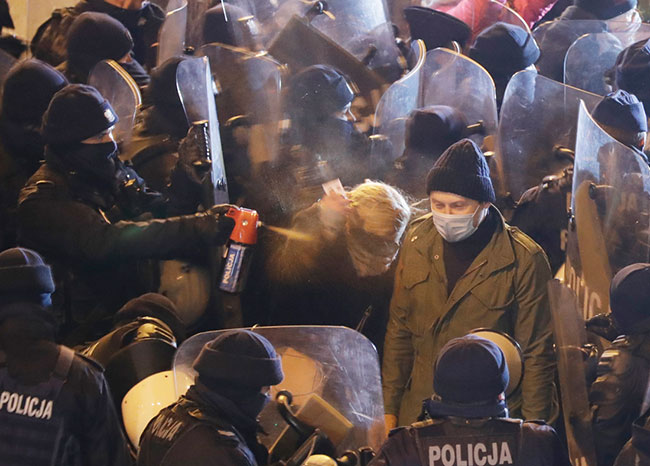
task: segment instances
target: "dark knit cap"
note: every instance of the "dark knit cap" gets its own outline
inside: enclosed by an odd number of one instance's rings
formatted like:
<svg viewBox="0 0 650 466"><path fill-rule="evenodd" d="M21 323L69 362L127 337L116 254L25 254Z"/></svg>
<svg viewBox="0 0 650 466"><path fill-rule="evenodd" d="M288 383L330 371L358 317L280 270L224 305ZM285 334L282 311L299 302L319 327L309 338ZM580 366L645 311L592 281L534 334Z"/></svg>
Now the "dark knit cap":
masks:
<svg viewBox="0 0 650 466"><path fill-rule="evenodd" d="M504 393L509 381L509 372L505 358L501 350L495 343L475 335L466 336L450 340L441 350L435 363L434 370L434 391L444 402L457 403L476 403L497 400L500 394Z"/></svg>
<svg viewBox="0 0 650 466"><path fill-rule="evenodd" d="M181 62L191 58L188 56L184 55L170 58L160 65L152 70L150 77L150 83L146 90L147 103L155 105L165 105L178 106L183 107L178 94L176 76L178 67Z"/></svg>
<svg viewBox="0 0 650 466"><path fill-rule="evenodd" d="M623 90L618 90L607 95L597 104L592 113L593 118L600 124L612 127L629 132L647 132L648 128L646 114L642 103L638 100L636 96Z"/></svg>
<svg viewBox="0 0 650 466"><path fill-rule="evenodd" d="M647 325L639 326L642 321L650 318L650 263L636 263L623 268L612 279L610 290L610 308L617 326L623 333L636 333L635 330L642 331L648 331Z"/></svg>
<svg viewBox="0 0 650 466"><path fill-rule="evenodd" d="M345 76L337 70L327 65L314 65L303 70L294 76L289 86L289 99L292 104L318 115L331 114L341 110L354 99L354 93Z"/></svg>
<svg viewBox="0 0 650 466"><path fill-rule="evenodd" d="M427 175L426 184L426 191L428 195L433 191L440 191L452 193L481 202L495 202L496 198L490 175L489 167L481 150L472 140L466 138L450 146L437 160Z"/></svg>
<svg viewBox="0 0 650 466"><path fill-rule="evenodd" d="M595 15L598 19L605 20L610 19L623 14L632 9L637 8L637 0L575 0L574 5Z"/></svg>
<svg viewBox="0 0 650 466"><path fill-rule="evenodd" d="M442 47L453 41L458 42L463 48L471 35L471 27L461 20L446 13L429 8L420 6L411 6L404 9L404 16L409 25L412 40L420 39L424 41L426 46L427 50L432 50L438 47Z"/></svg>
<svg viewBox="0 0 650 466"><path fill-rule="evenodd" d="M46 144L61 144L76 143L100 133L115 125L118 121L118 117L108 101L92 86L80 84L71 84L58 91L52 99L43 119L42 133Z"/></svg>
<svg viewBox="0 0 650 466"><path fill-rule="evenodd" d="M104 13L92 12L83 12L73 22L67 35L67 54L68 66L83 74L82 78L86 79L93 66L102 60L109 59L118 61L132 50L134 43L129 30L119 21Z"/></svg>
<svg viewBox="0 0 650 466"><path fill-rule="evenodd" d="M406 131L405 144L406 148L416 150L421 153L430 154L432 158L448 147L462 138L467 125L464 115L457 109L447 106L437 105L415 110L410 114L406 124Z"/></svg>
<svg viewBox="0 0 650 466"><path fill-rule="evenodd" d="M35 251L24 248L11 248L0 253L0 320L21 312L21 308L24 303L31 303L43 307L51 305L51 294L56 290L50 267L45 264L41 256Z"/></svg>
<svg viewBox="0 0 650 466"><path fill-rule="evenodd" d="M147 293L130 300L117 312L114 319L115 323L127 322L140 317L153 317L159 319L169 326L176 337L178 342L185 338L186 332L183 324L175 304L170 299L163 295L158 293Z"/></svg>
<svg viewBox="0 0 650 466"><path fill-rule="evenodd" d="M10 69L5 81L2 96L2 113L3 117L21 124L29 124L40 127L43 116L53 95L69 83L64 75L46 63L36 59L28 59L19 62Z"/></svg>
<svg viewBox="0 0 650 466"><path fill-rule="evenodd" d="M650 111L650 40L642 40L631 45L621 51L616 60L614 67L615 73L616 87L635 95L643 104L647 115Z"/></svg>
<svg viewBox="0 0 650 466"><path fill-rule="evenodd" d="M251 28L253 18L251 14L240 7L229 3L225 4L227 19L224 15L224 3L220 3L206 11L203 22L203 40L206 44L215 42L240 47L247 47L251 46L257 31Z"/></svg>
<svg viewBox="0 0 650 466"><path fill-rule="evenodd" d="M480 33L471 47L468 55L480 64L496 79L502 76L509 77L535 63L540 58L540 50L532 34L520 27L515 25L499 22L487 28Z"/></svg>
<svg viewBox="0 0 650 466"><path fill-rule="evenodd" d="M245 387L259 387L275 385L281 382L284 376L280 359L271 343L261 335L248 330L237 329L224 332L205 345L194 362L193 367L198 373L199 378L209 386L211 381Z"/></svg>

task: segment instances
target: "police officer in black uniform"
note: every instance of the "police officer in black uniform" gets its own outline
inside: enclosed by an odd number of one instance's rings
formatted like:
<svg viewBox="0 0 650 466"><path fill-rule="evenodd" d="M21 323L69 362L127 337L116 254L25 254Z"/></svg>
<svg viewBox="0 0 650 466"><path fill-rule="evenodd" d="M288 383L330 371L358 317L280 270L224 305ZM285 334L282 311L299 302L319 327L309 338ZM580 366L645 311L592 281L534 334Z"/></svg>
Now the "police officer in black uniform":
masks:
<svg viewBox="0 0 650 466"><path fill-rule="evenodd" d="M518 227L536 241L548 255L553 273L557 272L565 260L568 214L571 203L573 168L569 167L557 174L550 174L544 178L541 184L527 190L517 203L510 224ZM611 136L634 150L646 160L645 156L641 151L645 143L647 131L647 119L643 106L635 96L621 89L605 96L594 108L592 115L598 124Z"/></svg>
<svg viewBox="0 0 650 466"><path fill-rule="evenodd" d="M69 83L64 75L47 64L36 59L29 59L17 63L10 70L4 83L0 111L0 250L16 246L16 207L19 193L25 183L39 167L43 157L44 145L40 132L42 118L53 95Z"/></svg>
<svg viewBox="0 0 650 466"><path fill-rule="evenodd" d="M282 365L279 358L270 342L260 335L247 330L231 330L221 334L204 346L193 365L198 374L195 384L174 404L164 409L149 423L142 436L138 459L138 466L181 466L188 465L205 466L218 464L224 466L253 466L267 464L267 451L255 438L259 428L256 418L269 400L269 387L283 381Z"/></svg>
<svg viewBox="0 0 650 466"><path fill-rule="evenodd" d="M648 387L650 372L650 274L650 264L639 263L630 265L620 270L612 280L610 292L611 317L619 335L612 344L600 357L597 369L597 377L590 389L590 400L594 414L594 426L596 450L599 465L611 465L624 444L632 436L632 424L650 405L650 394Z"/></svg>
<svg viewBox="0 0 650 466"><path fill-rule="evenodd" d="M127 448L101 367L97 363L55 343L55 323L50 311L51 295L55 288L50 268L36 252L21 247L0 252L0 463L15 466L61 465L118 466L131 464Z"/></svg>
<svg viewBox="0 0 650 466"><path fill-rule="evenodd" d="M630 465L639 466L650 466L650 411L643 416L639 418L633 423L632 429L632 437L624 447L621 452L617 457L614 466L626 466Z"/></svg>
<svg viewBox="0 0 650 466"><path fill-rule="evenodd" d="M479 466L488 465L566 466L570 464L554 429L541 422L531 422L508 418L504 392L508 384L509 374L505 358L499 347L490 341L474 335L451 339L442 349L435 364L434 375L434 395L423 403L423 421L393 430L370 466L399 465L403 466L474 465Z"/></svg>
<svg viewBox="0 0 650 466"><path fill-rule="evenodd" d="M109 103L91 86L72 84L56 93L44 117L43 134L46 142L45 163L28 181L19 198L18 220L22 244L39 249L55 266L55 277L66 284L66 292L59 294L61 306L68 312L67 321L77 326L83 323L88 328L73 343L77 344L103 335L111 327L110 316L131 297L156 289L156 271L149 268L142 269L143 260L184 259L191 261L200 260L209 246L225 243L235 222L224 216L228 206L217 206L203 213L170 217L176 210L173 202L149 190L136 172L122 164L117 157L117 148L110 131L118 119Z"/></svg>

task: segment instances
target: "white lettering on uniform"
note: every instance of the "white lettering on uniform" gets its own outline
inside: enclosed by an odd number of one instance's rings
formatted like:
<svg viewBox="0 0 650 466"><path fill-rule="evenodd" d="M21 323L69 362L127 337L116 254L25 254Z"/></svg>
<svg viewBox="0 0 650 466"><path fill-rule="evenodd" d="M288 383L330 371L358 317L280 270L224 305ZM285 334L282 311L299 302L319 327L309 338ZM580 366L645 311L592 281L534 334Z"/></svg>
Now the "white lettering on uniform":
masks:
<svg viewBox="0 0 650 466"><path fill-rule="evenodd" d="M491 451L487 452L489 447L482 443L472 444L466 444L466 450L464 450L463 444L446 444L442 446L429 446L429 466L486 466L486 464L492 466L500 465L514 464L511 452L508 443L504 441L500 443L496 442L491 442ZM466 457L462 456L466 451Z"/></svg>
<svg viewBox="0 0 650 466"><path fill-rule="evenodd" d="M19 415L43 419L51 419L53 412L53 400L40 399L37 397L3 391L0 395L0 410L4 410L10 413L14 413Z"/></svg>

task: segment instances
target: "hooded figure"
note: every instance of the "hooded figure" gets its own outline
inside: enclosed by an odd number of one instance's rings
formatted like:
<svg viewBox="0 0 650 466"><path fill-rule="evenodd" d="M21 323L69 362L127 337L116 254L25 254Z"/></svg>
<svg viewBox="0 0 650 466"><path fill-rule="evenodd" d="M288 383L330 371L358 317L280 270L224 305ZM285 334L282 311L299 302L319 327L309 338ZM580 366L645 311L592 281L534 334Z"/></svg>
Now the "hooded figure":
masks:
<svg viewBox="0 0 650 466"><path fill-rule="evenodd" d="M610 290L610 300L611 316L619 335L600 357L597 370L598 376L588 392L594 415L593 422L598 465L611 465L622 448L632 435L633 421L643 414L643 407L650 403L650 397L646 389L650 375L650 277L650 264L638 263L623 268L612 279Z"/></svg>
<svg viewBox="0 0 650 466"><path fill-rule="evenodd" d="M67 75L72 82L87 83L90 73L95 65L103 60L113 60L119 63L131 76L141 89L149 83L149 76L139 63L131 55L134 43L129 30L117 20L104 13L86 12L78 16L71 25L67 39Z"/></svg>
<svg viewBox="0 0 650 466"><path fill-rule="evenodd" d="M471 334L452 339L442 347L434 365L433 396L423 401L423 421L391 431L387 440L369 466L388 466L393 465L424 466L451 459L448 464L481 464L489 462L495 464L524 464L534 466L566 466L570 464L563 446L553 428L539 422L525 422L519 419L508 418L504 392L508 384L509 374L505 358L500 348L489 340Z"/></svg>
<svg viewBox="0 0 650 466"><path fill-rule="evenodd" d="M15 245L16 237L15 212L18 199L18 193L28 179L38 168L44 156L44 143L40 131L42 118L53 95L68 84L66 77L48 65L36 59L29 59L17 63L9 72L4 83L0 116L0 177L0 250Z"/></svg>
<svg viewBox="0 0 650 466"><path fill-rule="evenodd" d="M540 50L532 34L520 27L505 23L496 23L480 33L469 51L469 57L476 61L486 69L495 82L498 106L500 107L507 85L511 77L517 72L525 69L536 63L540 56Z"/></svg>
<svg viewBox="0 0 650 466"><path fill-rule="evenodd" d="M258 428L257 417L270 399L270 387L279 384L284 378L280 359L270 342L259 334L246 330L229 330L222 333L205 345L192 365L198 374L193 386L173 405L164 409L149 423L142 436L138 460L139 466L179 466L189 464L209 464L217 459L220 465L262 465L267 463L267 450L255 439Z"/></svg>
<svg viewBox="0 0 650 466"><path fill-rule="evenodd" d="M51 294L56 290L50 268L36 252L25 248L15 248L0 252L0 394L0 429L2 436L0 443L0 457L15 464L79 464L115 466L130 465L130 457L101 367L93 361L74 353L71 349L55 344L56 323L51 308Z"/></svg>

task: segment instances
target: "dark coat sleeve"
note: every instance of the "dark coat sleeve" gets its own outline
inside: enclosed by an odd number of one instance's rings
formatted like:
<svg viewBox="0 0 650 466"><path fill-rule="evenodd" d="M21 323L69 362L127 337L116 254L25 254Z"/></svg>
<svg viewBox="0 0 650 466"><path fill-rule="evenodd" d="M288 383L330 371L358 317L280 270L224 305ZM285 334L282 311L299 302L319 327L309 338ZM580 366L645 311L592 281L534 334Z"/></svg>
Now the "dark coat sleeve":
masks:
<svg viewBox="0 0 650 466"><path fill-rule="evenodd" d="M216 244L225 242L227 235L220 235L219 219L213 215L203 214L140 222L122 221L113 224L108 222L100 213L84 203L74 201L42 198L26 200L19 205L18 215L21 240L26 246L32 247L45 254L49 253L92 262L144 258L170 259L194 255L202 247L208 246L212 239Z"/></svg>

